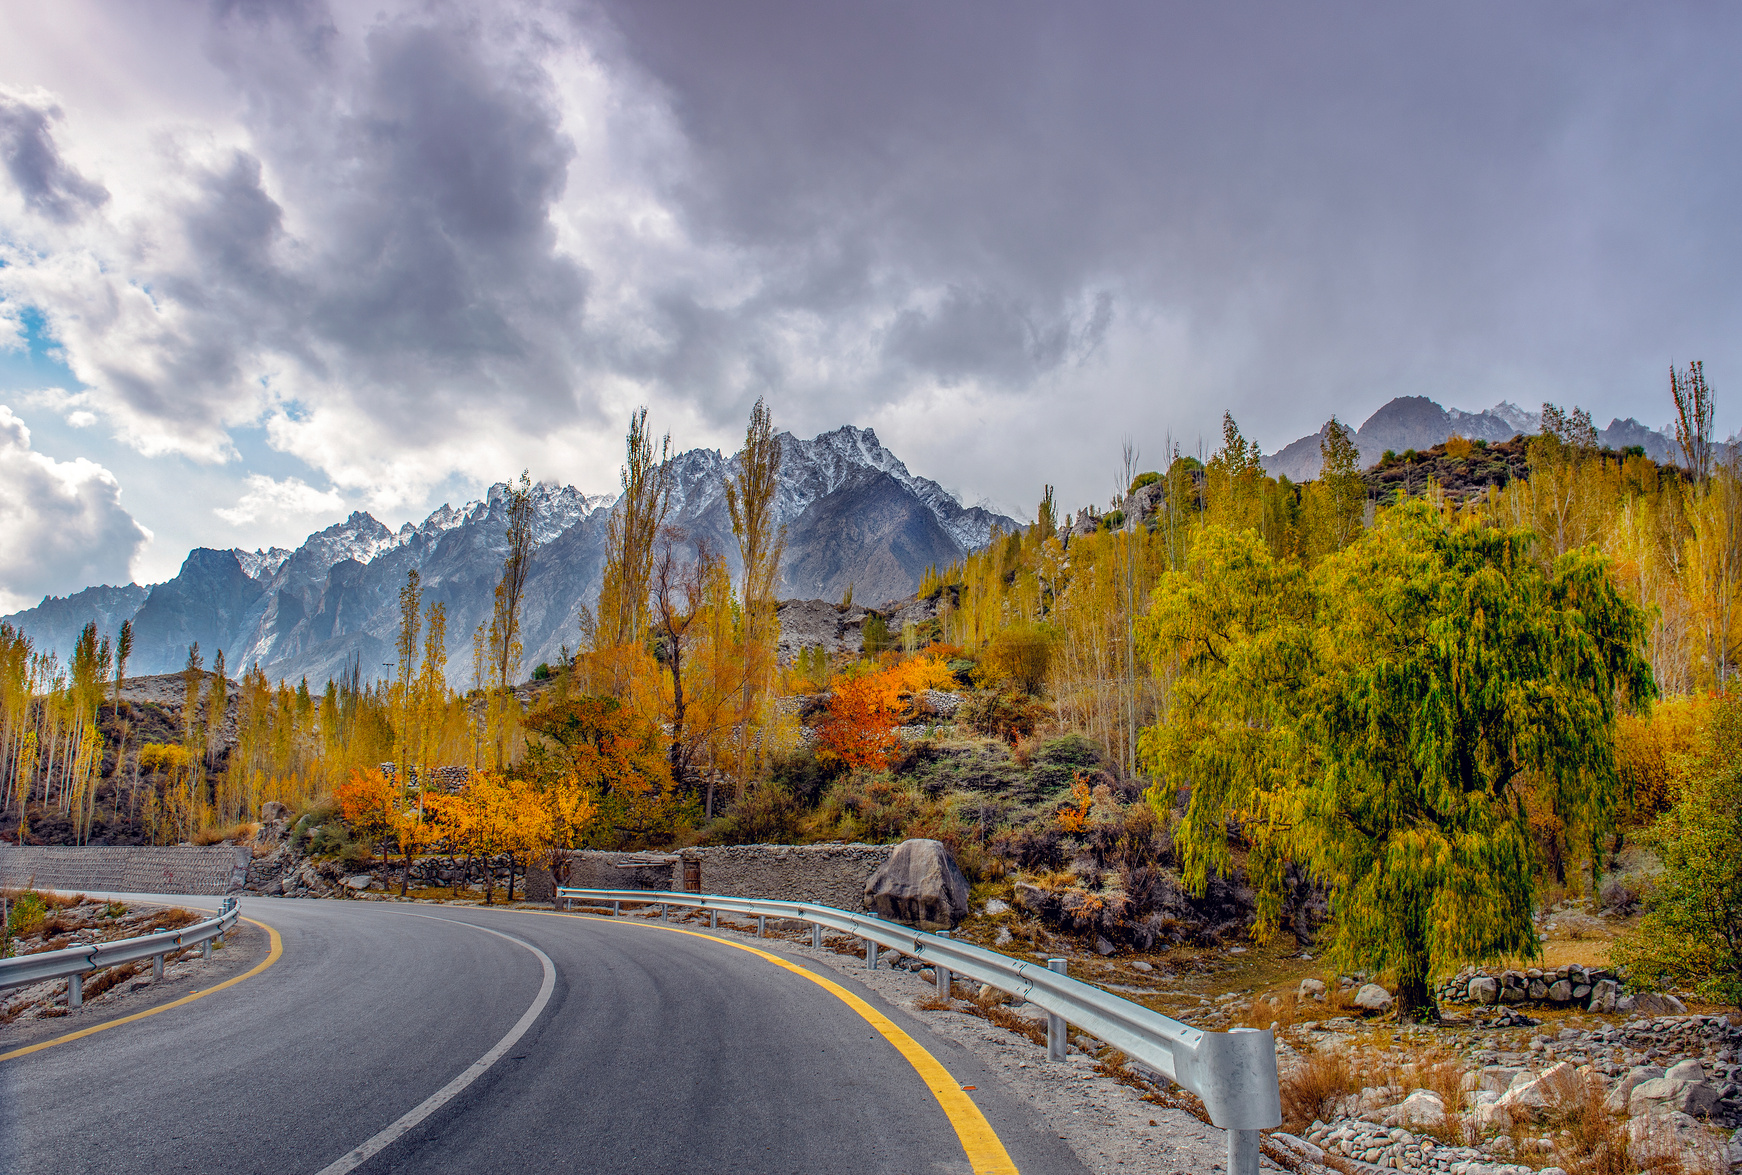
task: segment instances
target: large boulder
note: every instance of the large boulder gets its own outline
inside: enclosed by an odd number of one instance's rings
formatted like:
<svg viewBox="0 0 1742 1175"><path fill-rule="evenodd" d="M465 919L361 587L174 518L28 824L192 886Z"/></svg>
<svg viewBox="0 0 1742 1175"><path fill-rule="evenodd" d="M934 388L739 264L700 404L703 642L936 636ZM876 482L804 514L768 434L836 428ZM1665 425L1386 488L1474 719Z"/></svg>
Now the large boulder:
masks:
<svg viewBox="0 0 1742 1175"><path fill-rule="evenodd" d="M1366 983L1358 990L1353 1001L1357 1007L1370 1012L1384 1012L1391 1007L1394 998L1381 986L1374 983Z"/></svg>
<svg viewBox="0 0 1742 1175"><path fill-rule="evenodd" d="M1569 1063L1561 1062L1534 1079L1527 1072L1518 1076L1497 1104L1503 1107L1513 1120L1547 1121L1575 1103L1581 1091L1582 1078Z"/></svg>
<svg viewBox="0 0 1742 1175"><path fill-rule="evenodd" d="M1628 1112L1631 1095L1634 1089L1645 1082L1664 1077L1664 1070L1656 1066L1641 1066L1633 1069L1621 1078L1607 1096L1604 1109L1613 1114L1620 1114Z"/></svg>
<svg viewBox="0 0 1742 1175"><path fill-rule="evenodd" d="M1470 980L1467 987L1467 997L1471 1003L1486 1005L1494 1005L1499 1001L1500 985L1495 979L1485 976L1479 976Z"/></svg>
<svg viewBox="0 0 1742 1175"><path fill-rule="evenodd" d="M950 929L966 917L969 909L969 887L950 850L937 840L913 839L901 843L865 884L864 905L879 916L933 930Z"/></svg>
<svg viewBox="0 0 1742 1175"><path fill-rule="evenodd" d="M1400 1126L1412 1129L1432 1129L1443 1127L1446 1121L1445 1105L1442 1098L1435 1092L1419 1088L1413 1092L1383 1118L1383 1124L1390 1126Z"/></svg>

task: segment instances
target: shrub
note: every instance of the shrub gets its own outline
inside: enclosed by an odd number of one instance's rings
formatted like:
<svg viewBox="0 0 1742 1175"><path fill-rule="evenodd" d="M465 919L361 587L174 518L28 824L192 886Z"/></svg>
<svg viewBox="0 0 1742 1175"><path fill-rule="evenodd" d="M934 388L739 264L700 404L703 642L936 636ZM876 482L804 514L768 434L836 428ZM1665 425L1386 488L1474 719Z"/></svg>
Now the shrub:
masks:
<svg viewBox="0 0 1742 1175"><path fill-rule="evenodd" d="M980 657L974 675L977 684L984 688L1008 687L1030 694L1037 694L1042 689L1050 663L1055 641L1052 633L1039 625L1014 625L1000 632L987 646Z"/></svg>
<svg viewBox="0 0 1742 1175"><path fill-rule="evenodd" d="M1133 493L1142 488L1160 481L1162 475L1158 472L1151 471L1138 474L1132 482L1127 493Z"/></svg>
<svg viewBox="0 0 1742 1175"><path fill-rule="evenodd" d="M549 679L552 675L552 671L548 663L540 663L533 672L532 679L538 681L544 681Z"/></svg>
<svg viewBox="0 0 1742 1175"><path fill-rule="evenodd" d="M865 654L874 654L886 651L894 647L895 642L889 632L885 618L878 612L868 612L862 626L862 649Z"/></svg>
<svg viewBox="0 0 1742 1175"><path fill-rule="evenodd" d="M1696 991L1708 999L1742 1006L1742 856L1735 848L1742 840L1742 698L1715 702L1709 746L1701 769L1684 786L1681 798L1655 822L1644 838L1658 852L1664 867L1647 898L1647 912L1636 932L1614 945L1611 958L1630 969L1632 979L1643 987L1675 986Z"/></svg>
<svg viewBox="0 0 1742 1175"><path fill-rule="evenodd" d="M7 923L7 934L12 937L27 937L36 933L47 919L48 905L38 893L26 890L16 895L13 899Z"/></svg>
<svg viewBox="0 0 1742 1175"><path fill-rule="evenodd" d="M971 697L961 711L963 719L971 729L986 736L1014 741L1032 734L1044 715L1044 709L1038 701L1029 695L1001 689L981 690Z"/></svg>
<svg viewBox="0 0 1742 1175"><path fill-rule="evenodd" d="M720 845L793 843L799 837L802 806L787 788L776 782L768 781L753 786L729 812L714 822L708 829L707 843Z"/></svg>

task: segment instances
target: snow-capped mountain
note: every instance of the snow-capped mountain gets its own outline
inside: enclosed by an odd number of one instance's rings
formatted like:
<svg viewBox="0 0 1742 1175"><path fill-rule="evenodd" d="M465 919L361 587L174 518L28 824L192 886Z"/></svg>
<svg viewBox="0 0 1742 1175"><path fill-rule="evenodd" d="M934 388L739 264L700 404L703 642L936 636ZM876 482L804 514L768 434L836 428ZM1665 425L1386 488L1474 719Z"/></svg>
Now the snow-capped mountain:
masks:
<svg viewBox="0 0 1742 1175"><path fill-rule="evenodd" d="M489 616L506 546L506 484L497 484L477 501L441 507L395 531L361 511L308 537L296 550L194 550L174 579L151 588L93 589L8 618L44 646L69 647L87 604L103 603L105 631L131 615L137 636L131 671L144 674L178 670L196 639L208 660L221 647L232 674L258 664L273 678L325 680L356 660L366 678L377 678L393 655L400 592L411 569L419 570L426 601L445 605L451 673L458 680L469 669L471 634ZM847 427L806 440L782 434L783 458L777 491L777 518L789 531L782 594L838 598L849 584L862 602L894 598L911 593L927 563L945 565L1019 523L977 507L965 508L935 482L914 475L867 430ZM579 642L578 611L595 601L602 577L607 524L616 496L587 494L571 486L542 483L533 488L534 536L539 545L527 587L523 627L528 669ZM705 541L737 571L737 553L725 501L725 486L737 463L714 450L692 450L673 457L670 522L694 544Z"/></svg>

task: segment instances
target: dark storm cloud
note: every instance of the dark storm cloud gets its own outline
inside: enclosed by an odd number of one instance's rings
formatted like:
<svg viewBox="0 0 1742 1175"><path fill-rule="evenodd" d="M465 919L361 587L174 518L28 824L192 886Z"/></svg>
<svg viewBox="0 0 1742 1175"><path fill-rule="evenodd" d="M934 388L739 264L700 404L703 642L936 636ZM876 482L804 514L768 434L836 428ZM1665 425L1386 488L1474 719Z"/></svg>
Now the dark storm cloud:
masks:
<svg viewBox="0 0 1742 1175"><path fill-rule="evenodd" d="M29 209L57 223L70 223L108 200L109 194L101 185L90 182L63 161L53 138L49 124L61 117L61 109L51 103L32 103L27 97L0 92L0 159Z"/></svg>
<svg viewBox="0 0 1742 1175"><path fill-rule="evenodd" d="M953 291L941 311L906 311L884 340L894 372L918 363L946 382L972 375L1017 391L1038 371L1033 340L1065 320L1037 328L1028 308L1066 306L1105 284L1122 304L1182 313L1228 379L1218 392L1237 407L1292 393L1305 423L1410 390L1479 397L1534 379L1544 391L1600 403L1649 396L1671 353L1734 353L1738 244L1722 194L1735 191L1738 107L1728 59L1738 31L1735 11L1685 7L1165 5L724 5L637 0L607 5L623 52L665 84L706 177L681 193L698 226L788 260L856 258L862 269L832 268L832 285L887 297L892 280Z"/></svg>

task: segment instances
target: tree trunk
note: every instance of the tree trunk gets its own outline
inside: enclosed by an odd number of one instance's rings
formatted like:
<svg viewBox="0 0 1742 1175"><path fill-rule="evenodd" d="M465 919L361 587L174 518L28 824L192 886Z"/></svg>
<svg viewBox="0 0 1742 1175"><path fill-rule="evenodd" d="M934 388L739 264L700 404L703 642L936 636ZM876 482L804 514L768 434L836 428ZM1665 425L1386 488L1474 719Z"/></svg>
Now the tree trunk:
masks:
<svg viewBox="0 0 1742 1175"><path fill-rule="evenodd" d="M410 841L409 839L401 844L404 861L402 871L402 878L401 897L408 897L409 877L409 870L411 862Z"/></svg>
<svg viewBox="0 0 1742 1175"><path fill-rule="evenodd" d="M1439 1013L1428 982L1430 974L1430 958L1424 927L1407 915L1399 930L1405 941L1402 961L1399 969L1398 986L1394 999L1399 1021L1406 1023L1433 1023L1439 1021Z"/></svg>
<svg viewBox="0 0 1742 1175"><path fill-rule="evenodd" d="M508 853L509 873L506 903L511 905L514 899L516 863L514 853Z"/></svg>

